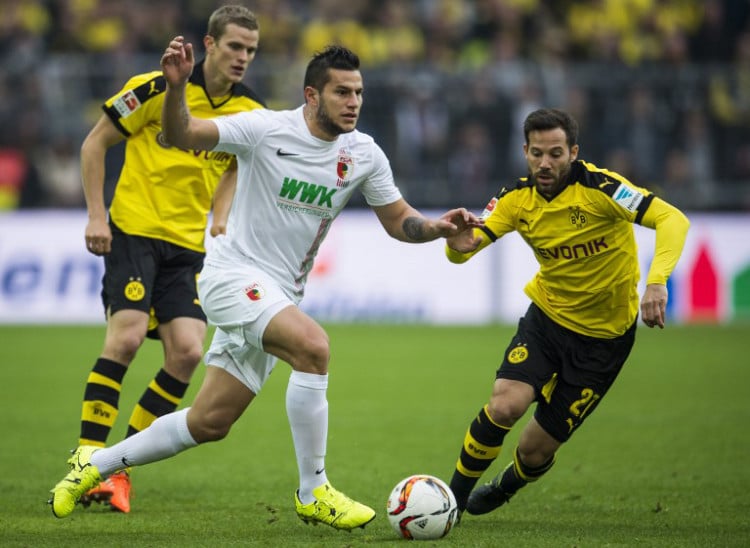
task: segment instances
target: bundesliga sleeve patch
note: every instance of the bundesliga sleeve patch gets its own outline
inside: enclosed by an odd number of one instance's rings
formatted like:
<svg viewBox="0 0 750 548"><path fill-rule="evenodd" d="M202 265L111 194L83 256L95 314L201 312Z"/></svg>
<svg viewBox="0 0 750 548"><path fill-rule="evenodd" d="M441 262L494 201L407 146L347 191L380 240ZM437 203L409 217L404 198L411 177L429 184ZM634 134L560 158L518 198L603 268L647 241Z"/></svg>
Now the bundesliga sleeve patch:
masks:
<svg viewBox="0 0 750 548"><path fill-rule="evenodd" d="M486 206L480 217L480 219L485 220L490 216L496 205L498 200L497 197L493 197L490 201Z"/></svg>
<svg viewBox="0 0 750 548"><path fill-rule="evenodd" d="M640 192L622 183L619 186L613 194L613 198L616 203L628 211L634 212L645 196Z"/></svg>
<svg viewBox="0 0 750 548"><path fill-rule="evenodd" d="M141 102L132 90L125 93L113 101L113 106L117 111L121 118L126 118L134 112L141 106Z"/></svg>

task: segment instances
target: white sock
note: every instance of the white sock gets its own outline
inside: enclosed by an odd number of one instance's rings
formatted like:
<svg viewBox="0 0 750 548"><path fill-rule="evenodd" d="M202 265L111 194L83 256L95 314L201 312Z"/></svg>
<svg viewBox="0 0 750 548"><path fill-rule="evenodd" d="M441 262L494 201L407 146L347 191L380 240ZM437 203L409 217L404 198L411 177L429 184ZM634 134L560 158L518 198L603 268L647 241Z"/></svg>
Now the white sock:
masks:
<svg viewBox="0 0 750 548"><path fill-rule="evenodd" d="M104 448L93 453L91 463L97 467L100 473L104 477L124 468L146 464L164 459L175 455L186 449L196 446L197 442L190 435L187 425L187 414L189 407L157 418L150 426L143 430L110 447Z"/></svg>
<svg viewBox="0 0 750 548"><path fill-rule="evenodd" d="M328 404L326 396L329 375L321 375L292 371L290 376L286 394L286 408L296 454L300 480L298 495L303 505L314 501L312 490L328 481L325 471L325 462L328 422Z"/></svg>

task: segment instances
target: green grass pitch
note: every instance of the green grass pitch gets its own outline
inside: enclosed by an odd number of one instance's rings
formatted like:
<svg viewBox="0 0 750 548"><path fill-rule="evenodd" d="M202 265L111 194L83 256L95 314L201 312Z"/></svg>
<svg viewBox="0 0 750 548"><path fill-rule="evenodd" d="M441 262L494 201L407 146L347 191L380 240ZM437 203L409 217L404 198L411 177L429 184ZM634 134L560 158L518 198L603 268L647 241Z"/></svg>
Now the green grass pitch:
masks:
<svg viewBox="0 0 750 548"><path fill-rule="evenodd" d="M331 337L330 418L327 471L334 486L377 509L379 517L365 529L348 533L302 524L292 510L297 473L283 400L289 367L280 362L267 385L225 441L193 449L174 458L134 470L133 511L128 515L114 514L100 507L79 508L66 520L55 520L46 504L49 489L65 474L67 451L76 445L83 384L103 341L103 327L0 327L0 433L0 547L73 546L77 547L308 546L404 546L387 523L384 503L395 482L412 473L430 473L449 481L466 427L489 395L496 366L514 328L506 326L457 327L363 325L327 325ZM482 517L469 516L443 540L420 543L427 546L601 547L605 546L736 547L750 545L750 330L747 325L727 326L668 326L663 332L639 328L635 349L617 382L598 409L559 453L557 464L544 479L520 492L507 507ZM109 442L122 438L130 409L161 362L161 346L148 340L125 378L120 418ZM490 473L507 464L520 427L508 436L503 452ZM190 403L204 373L201 366L185 400Z"/></svg>

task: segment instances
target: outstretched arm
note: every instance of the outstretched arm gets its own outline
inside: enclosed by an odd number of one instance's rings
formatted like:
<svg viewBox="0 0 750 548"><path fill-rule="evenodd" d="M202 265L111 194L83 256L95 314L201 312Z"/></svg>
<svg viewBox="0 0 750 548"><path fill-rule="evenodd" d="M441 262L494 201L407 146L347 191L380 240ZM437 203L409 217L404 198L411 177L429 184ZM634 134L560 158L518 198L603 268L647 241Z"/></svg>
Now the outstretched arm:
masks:
<svg viewBox="0 0 750 548"><path fill-rule="evenodd" d="M200 150L212 150L218 142L218 130L213 121L192 117L187 106L185 91L187 82L192 72L194 64L193 48L191 43L185 43L183 36L177 36L170 43L161 59L162 70L167 84L162 112L162 126L164 137L169 144L185 149Z"/></svg>
<svg viewBox="0 0 750 548"><path fill-rule="evenodd" d="M441 237L447 238L481 225L481 221L473 214L463 208L453 209L443 214L437 219L428 219L404 200L400 199L396 202L383 206L372 207L379 220L389 235L397 240L414 243L428 242Z"/></svg>

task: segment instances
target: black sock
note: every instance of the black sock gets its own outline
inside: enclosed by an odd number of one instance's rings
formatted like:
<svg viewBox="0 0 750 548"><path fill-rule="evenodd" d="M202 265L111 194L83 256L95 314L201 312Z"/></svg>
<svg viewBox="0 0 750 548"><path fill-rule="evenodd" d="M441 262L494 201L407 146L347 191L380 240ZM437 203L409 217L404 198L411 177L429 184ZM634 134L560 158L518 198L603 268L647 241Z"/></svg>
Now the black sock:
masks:
<svg viewBox="0 0 750 548"><path fill-rule="evenodd" d="M499 454L505 436L511 429L494 423L487 413L487 406L484 406L470 425L465 436L463 444L450 485L457 501L459 511L463 511L470 493L481 476L489 467Z"/></svg>
<svg viewBox="0 0 750 548"><path fill-rule="evenodd" d="M129 422L126 438L148 427L156 418L172 412L177 408L188 387L188 383L183 383L170 375L162 368L150 383L132 412Z"/></svg>
<svg viewBox="0 0 750 548"><path fill-rule="evenodd" d="M549 470L553 465L555 461L554 455L546 462L538 467L530 467L524 464L521 460L518 451L518 447L514 452L514 459L506 468L503 472L500 479L499 485L501 489L509 498L515 494L518 490L528 484L537 480Z"/></svg>
<svg viewBox="0 0 750 548"><path fill-rule="evenodd" d="M122 381L127 370L125 365L99 357L88 376L83 398L80 430L79 445L93 445L103 447L119 413L119 400L121 391Z"/></svg>

